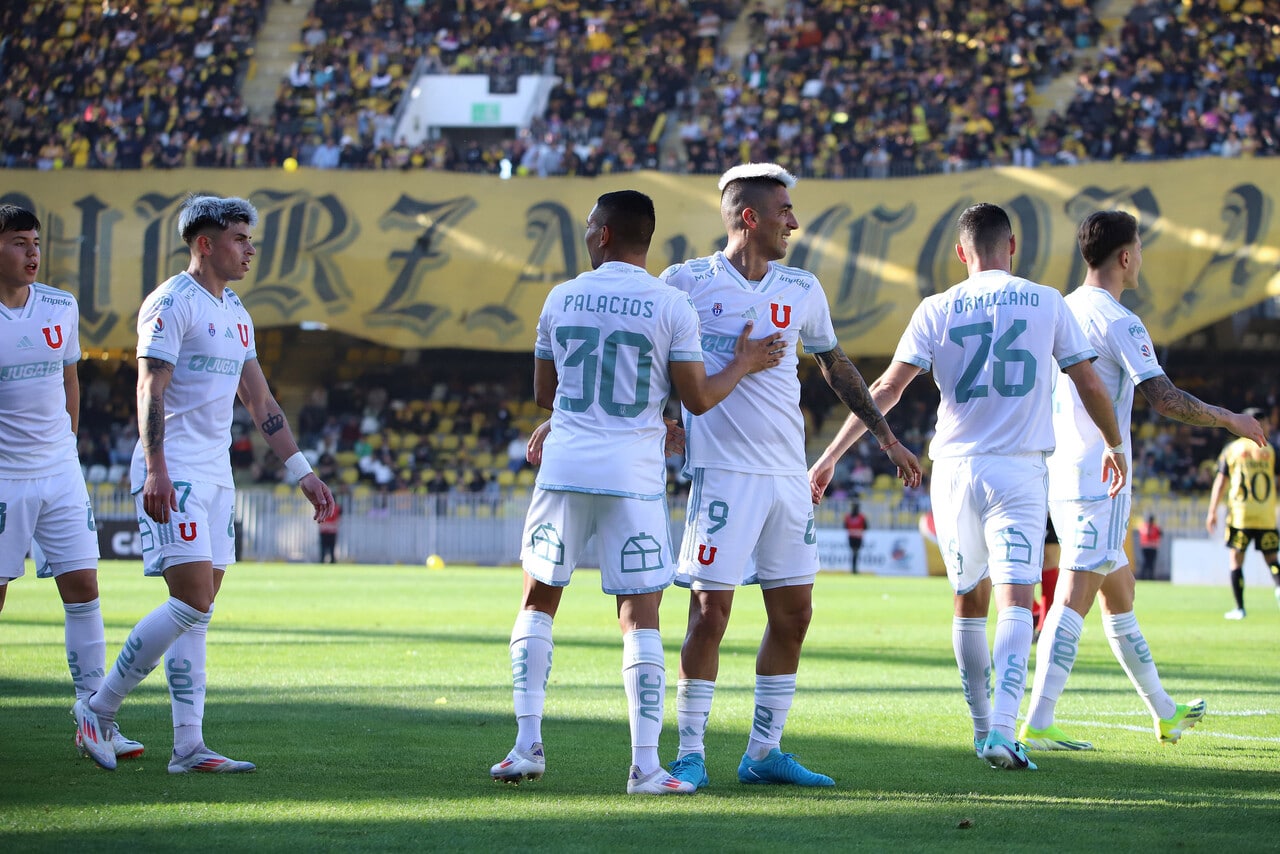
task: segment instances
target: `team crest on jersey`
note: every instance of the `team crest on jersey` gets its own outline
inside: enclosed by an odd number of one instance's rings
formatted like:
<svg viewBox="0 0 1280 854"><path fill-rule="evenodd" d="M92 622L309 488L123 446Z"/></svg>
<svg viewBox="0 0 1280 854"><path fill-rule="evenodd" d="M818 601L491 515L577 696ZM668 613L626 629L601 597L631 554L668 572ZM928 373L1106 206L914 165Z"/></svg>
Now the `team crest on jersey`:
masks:
<svg viewBox="0 0 1280 854"><path fill-rule="evenodd" d="M208 325L208 334L212 337L216 337L216 328L214 323L210 322Z"/></svg>
<svg viewBox="0 0 1280 854"><path fill-rule="evenodd" d="M49 347L53 349L57 349L61 347L64 342L61 325L55 325L51 327L42 327L42 332L45 340Z"/></svg>
<svg viewBox="0 0 1280 854"><path fill-rule="evenodd" d="M237 324L237 328L242 345L248 347L250 339L250 327L246 324Z"/></svg>
<svg viewBox="0 0 1280 854"><path fill-rule="evenodd" d="M780 329L789 327L791 320L791 306L774 303L770 303L771 317L774 326Z"/></svg>
<svg viewBox="0 0 1280 854"><path fill-rule="evenodd" d="M713 305L711 310L714 316L720 316L723 312L723 305L720 301L713 304Z"/></svg>

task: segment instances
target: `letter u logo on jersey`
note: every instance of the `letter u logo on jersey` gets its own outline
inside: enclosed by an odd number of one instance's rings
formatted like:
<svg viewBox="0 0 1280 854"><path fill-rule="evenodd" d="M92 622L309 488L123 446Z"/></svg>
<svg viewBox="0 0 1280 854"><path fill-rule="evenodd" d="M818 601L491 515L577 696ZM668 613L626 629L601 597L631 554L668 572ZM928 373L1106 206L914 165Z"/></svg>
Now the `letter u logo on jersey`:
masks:
<svg viewBox="0 0 1280 854"><path fill-rule="evenodd" d="M197 522L181 522L178 527L180 536L183 541L190 542L195 540L197 535Z"/></svg>
<svg viewBox="0 0 1280 854"><path fill-rule="evenodd" d="M711 565L715 559L717 551L717 547L700 544L698 550L698 554L697 558L699 563L703 565Z"/></svg>
<svg viewBox="0 0 1280 854"><path fill-rule="evenodd" d="M249 343L249 326L245 324L237 324L237 329L239 333L239 336L243 346L248 347Z"/></svg>
<svg viewBox="0 0 1280 854"><path fill-rule="evenodd" d="M774 326L780 329L789 327L791 319L791 305L782 305L775 303L771 303L771 318Z"/></svg>
<svg viewBox="0 0 1280 854"><path fill-rule="evenodd" d="M48 346L52 349L57 349L61 347L64 341L61 326L55 325L51 327L43 327L42 332Z"/></svg>

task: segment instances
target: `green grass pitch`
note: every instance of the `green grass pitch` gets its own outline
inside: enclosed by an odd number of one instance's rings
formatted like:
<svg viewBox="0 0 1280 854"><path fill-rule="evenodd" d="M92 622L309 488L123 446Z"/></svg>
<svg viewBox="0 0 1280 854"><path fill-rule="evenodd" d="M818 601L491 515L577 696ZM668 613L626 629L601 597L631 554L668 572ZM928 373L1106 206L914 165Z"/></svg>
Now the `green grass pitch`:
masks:
<svg viewBox="0 0 1280 854"><path fill-rule="evenodd" d="M1280 825L1280 619L1269 589L1250 588L1248 620L1225 623L1228 589L1139 584L1138 615L1167 687L1177 700L1206 697L1209 716L1174 747L1157 744L1146 711L1109 651L1096 611L1088 617L1079 663L1058 709L1058 723L1097 744L1095 753L1034 753L1039 772L996 772L976 758L950 644L951 596L945 580L823 575L783 747L838 782L831 790L741 786L734 773L746 741L763 608L755 589L740 590L726 641L707 746L711 786L691 797L626 797L629 745L614 605L586 570L566 592L555 630L556 648L544 726L549 771L543 780L514 787L491 782L487 767L504 756L515 737L506 646L521 587L517 569L241 564L228 575L210 631L210 678L205 730L211 748L258 763L256 774L171 776L165 771L172 735L162 674L153 674L128 700L119 717L127 734L148 744L147 754L110 774L77 757L72 743L71 690L62 648L62 610L52 583L28 576L12 584L0 623L0 851L141 851L198 848L305 851L844 851L1275 851ZM105 563L100 574L110 664L133 623L163 600L163 583L142 578L137 563ZM662 607L669 682L662 757L675 756L674 682L688 594L672 587Z"/></svg>

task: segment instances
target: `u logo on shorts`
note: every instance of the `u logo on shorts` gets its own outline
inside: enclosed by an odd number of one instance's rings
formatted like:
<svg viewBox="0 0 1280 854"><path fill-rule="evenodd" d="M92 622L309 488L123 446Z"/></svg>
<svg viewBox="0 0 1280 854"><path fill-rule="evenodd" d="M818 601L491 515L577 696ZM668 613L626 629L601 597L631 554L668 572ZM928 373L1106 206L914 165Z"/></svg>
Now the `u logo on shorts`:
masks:
<svg viewBox="0 0 1280 854"><path fill-rule="evenodd" d="M180 536L183 541L191 542L195 540L197 536L197 531L196 522L181 522L178 527ZM190 530L188 531L188 526Z"/></svg>
<svg viewBox="0 0 1280 854"><path fill-rule="evenodd" d="M717 551L717 547L712 546L710 547L704 544L700 544L698 550L698 554L697 558L699 563L703 565L710 565L714 562Z"/></svg>

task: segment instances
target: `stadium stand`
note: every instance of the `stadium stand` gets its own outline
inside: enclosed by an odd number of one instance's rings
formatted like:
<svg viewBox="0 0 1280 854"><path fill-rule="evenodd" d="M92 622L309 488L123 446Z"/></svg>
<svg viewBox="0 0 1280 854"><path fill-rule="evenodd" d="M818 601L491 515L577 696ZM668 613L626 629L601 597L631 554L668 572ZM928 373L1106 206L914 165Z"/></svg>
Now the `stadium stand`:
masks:
<svg viewBox="0 0 1280 854"><path fill-rule="evenodd" d="M1280 15L1259 0L1135 1L1119 28L1108 32L1083 0L867 3L860 0L739 4L730 0L615 1L596 8L571 0L473 0L459 4L398 0L316 0L298 36L297 55L267 120L252 121L240 92L269 0L194 3L52 0L0 9L0 162L7 168L145 168L278 166L291 156L304 167L425 169L488 172L585 175L640 169L717 173L741 159L773 159L806 176L871 178L1006 165L1063 164L1090 160L1275 154L1280 140ZM405 88L421 70L509 75L536 70L561 77L543 118L501 142L432 140L413 147L395 138L395 111ZM1077 75L1076 93L1067 105L1038 118L1035 93L1049 80Z"/></svg>

